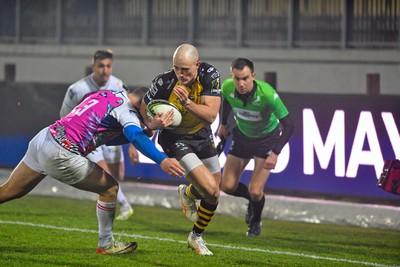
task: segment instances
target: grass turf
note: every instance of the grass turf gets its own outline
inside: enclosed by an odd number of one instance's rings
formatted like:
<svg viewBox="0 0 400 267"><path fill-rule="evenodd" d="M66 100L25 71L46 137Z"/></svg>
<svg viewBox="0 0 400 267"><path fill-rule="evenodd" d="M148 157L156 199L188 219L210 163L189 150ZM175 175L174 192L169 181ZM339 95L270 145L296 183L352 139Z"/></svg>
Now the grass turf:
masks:
<svg viewBox="0 0 400 267"><path fill-rule="evenodd" d="M28 195L23 198L0 205L0 266L387 266L400 265L400 231L372 229L331 225L323 225L284 221L264 220L262 236L255 238L247 238L244 234L247 229L243 218L239 218L216 214L206 230L204 237L210 250L215 254L211 257L202 257L186 247L186 238L193 224L186 220L179 210L142 206L135 206L135 215L127 221L116 221L114 225L115 237L125 241L137 241L140 245L134 253L127 255L99 255L95 252L97 245L97 222L94 201L45 197Z"/></svg>

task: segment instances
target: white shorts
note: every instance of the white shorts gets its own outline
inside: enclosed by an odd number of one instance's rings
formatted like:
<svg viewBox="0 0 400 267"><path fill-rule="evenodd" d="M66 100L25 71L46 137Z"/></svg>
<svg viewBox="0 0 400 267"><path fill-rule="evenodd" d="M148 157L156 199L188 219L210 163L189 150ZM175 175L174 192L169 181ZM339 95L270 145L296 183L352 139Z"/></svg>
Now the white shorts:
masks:
<svg viewBox="0 0 400 267"><path fill-rule="evenodd" d="M57 180L66 184L75 184L85 179L93 170L96 164L84 157L71 152L60 146L51 135L47 127L40 131L30 142L26 154L22 160L28 167L35 171L52 177Z"/></svg>
<svg viewBox="0 0 400 267"><path fill-rule="evenodd" d="M100 161L104 160L106 163L111 164L122 163L124 162L124 158L122 146L110 146L102 145L95 150L90 153L86 156L89 159L93 162L97 163Z"/></svg>
<svg viewBox="0 0 400 267"><path fill-rule="evenodd" d="M212 175L221 171L221 168L219 162L218 156L216 155L212 157L204 159L199 159L196 154L192 153L189 153L182 157L181 161L180 159L180 164L184 167L185 171L185 176L195 168L200 165L204 164L210 172Z"/></svg>

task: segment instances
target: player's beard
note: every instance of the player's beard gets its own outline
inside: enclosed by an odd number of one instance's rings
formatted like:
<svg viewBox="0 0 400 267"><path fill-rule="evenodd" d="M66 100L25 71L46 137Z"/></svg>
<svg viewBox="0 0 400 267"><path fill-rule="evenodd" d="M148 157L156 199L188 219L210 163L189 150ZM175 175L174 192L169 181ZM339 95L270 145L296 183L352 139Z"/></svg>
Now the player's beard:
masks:
<svg viewBox="0 0 400 267"><path fill-rule="evenodd" d="M110 75L101 75L100 77L100 81L102 85L105 85L108 81L110 77Z"/></svg>

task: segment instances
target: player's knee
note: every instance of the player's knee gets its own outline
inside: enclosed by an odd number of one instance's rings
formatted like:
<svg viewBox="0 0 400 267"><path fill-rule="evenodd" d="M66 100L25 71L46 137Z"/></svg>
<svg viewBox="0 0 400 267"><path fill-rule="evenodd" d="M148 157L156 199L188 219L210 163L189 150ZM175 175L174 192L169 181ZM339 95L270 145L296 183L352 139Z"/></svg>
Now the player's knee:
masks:
<svg viewBox="0 0 400 267"><path fill-rule="evenodd" d="M116 199L119 188L119 184L116 182L115 182L104 191L101 195L108 198L109 199Z"/></svg>
<svg viewBox="0 0 400 267"><path fill-rule="evenodd" d="M260 201L264 195L264 192L262 191L250 191L250 196L251 200L256 201Z"/></svg>
<svg viewBox="0 0 400 267"><path fill-rule="evenodd" d="M111 194L116 197L118 193L119 188L119 184L117 183L109 189L110 193Z"/></svg>
<svg viewBox="0 0 400 267"><path fill-rule="evenodd" d="M131 160L132 165L134 165L138 163L139 163L139 157L138 156L136 157L132 157Z"/></svg>
<svg viewBox="0 0 400 267"><path fill-rule="evenodd" d="M221 190L227 194L233 194L231 193L235 192L236 189L234 185L232 184L225 183L221 183Z"/></svg>
<svg viewBox="0 0 400 267"><path fill-rule="evenodd" d="M214 188L209 188L205 191L204 196L204 200L205 198L206 202L214 204L217 203L220 196L220 191L218 187L212 187Z"/></svg>

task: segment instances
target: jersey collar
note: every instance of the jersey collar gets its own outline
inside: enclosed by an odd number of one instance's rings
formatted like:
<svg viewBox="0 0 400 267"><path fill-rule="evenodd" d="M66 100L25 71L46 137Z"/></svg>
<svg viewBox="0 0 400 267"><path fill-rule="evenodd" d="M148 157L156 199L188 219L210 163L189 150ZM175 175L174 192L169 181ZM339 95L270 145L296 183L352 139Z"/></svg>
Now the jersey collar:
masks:
<svg viewBox="0 0 400 267"><path fill-rule="evenodd" d="M95 81L93 77L94 74L92 74L94 73L90 74L90 80L95 87L99 90L106 90L110 82L111 76L109 78L107 82L107 83L102 86L99 86Z"/></svg>
<svg viewBox="0 0 400 267"><path fill-rule="evenodd" d="M242 94L244 95L239 94L235 88L235 97L242 100L243 104L243 106L246 106L247 102L251 101L254 97L254 95L256 91L257 87L257 84L254 80L253 83L253 87L251 91L247 94Z"/></svg>

